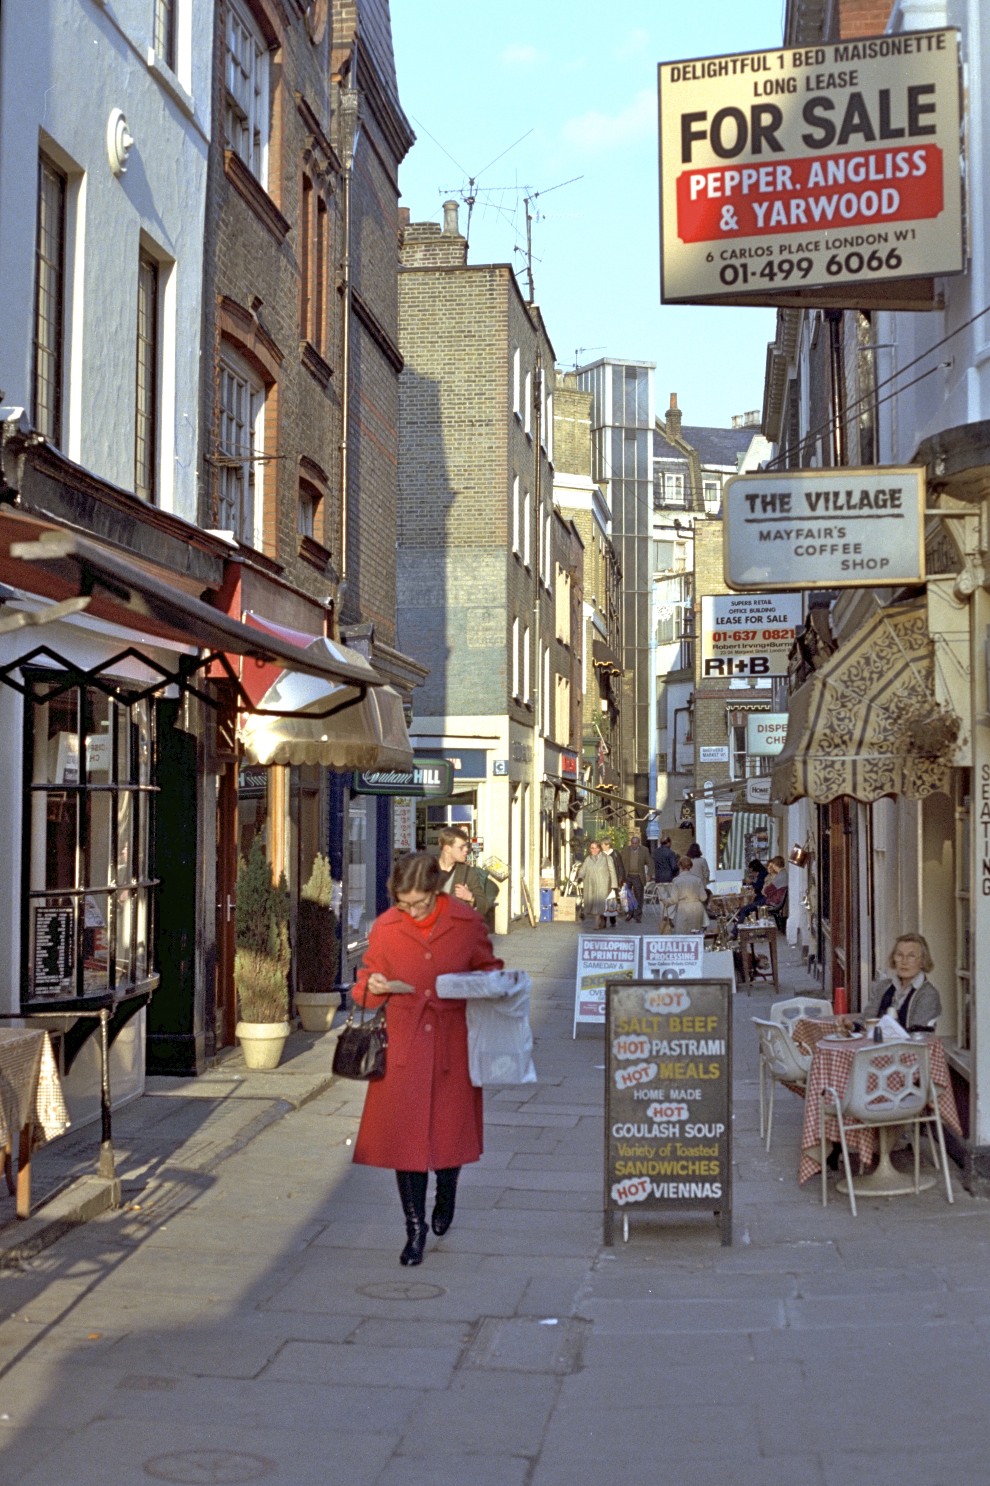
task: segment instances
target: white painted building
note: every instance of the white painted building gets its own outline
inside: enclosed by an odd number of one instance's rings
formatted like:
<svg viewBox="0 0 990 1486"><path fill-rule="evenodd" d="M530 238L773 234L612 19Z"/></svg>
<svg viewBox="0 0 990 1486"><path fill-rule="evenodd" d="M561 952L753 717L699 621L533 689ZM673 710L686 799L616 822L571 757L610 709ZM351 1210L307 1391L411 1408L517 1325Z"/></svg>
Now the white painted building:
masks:
<svg viewBox="0 0 990 1486"><path fill-rule="evenodd" d="M143 1087L145 1003L153 986L154 888L150 822L157 785L151 763L154 701L130 701L145 686L164 695L162 675L195 656L207 632L187 632L178 607L148 624L148 595L138 592L150 569L123 562L97 599L92 593L99 546L141 553L141 532L153 529L158 555L175 567L174 587L195 595L222 573L222 562L196 527L200 469L204 239L213 60L215 0L6 0L0 11L0 454L4 500L0 560L0 742L7 760L0 812L0 855L11 865L0 900L0 1009L7 1017L75 1000L85 1014L46 1017L45 1024L66 1034L59 1053L73 1122L92 1117L100 1107L100 1052L91 1011L101 1002L112 1010L111 1087L116 1102ZM51 602L77 586L72 611L51 622ZM40 540L61 545L59 561L40 560ZM211 612L191 599L200 623Z"/></svg>
<svg viewBox="0 0 990 1486"><path fill-rule="evenodd" d="M6 0L0 12L0 248L4 284L0 300L0 387L5 405L34 407L35 234L24 227L39 220L49 261L47 291L52 297L50 365L63 370L41 390L36 425L67 457L102 479L193 522L197 519L203 258L215 0ZM160 387L136 388L134 347L157 343Z"/></svg>

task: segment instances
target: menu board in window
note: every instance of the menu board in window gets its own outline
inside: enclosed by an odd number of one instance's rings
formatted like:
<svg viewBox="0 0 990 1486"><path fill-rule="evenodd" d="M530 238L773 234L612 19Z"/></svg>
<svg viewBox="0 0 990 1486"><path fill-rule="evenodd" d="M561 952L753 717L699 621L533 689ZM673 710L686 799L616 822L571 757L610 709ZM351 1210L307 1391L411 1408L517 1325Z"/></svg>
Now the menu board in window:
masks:
<svg viewBox="0 0 990 1486"><path fill-rule="evenodd" d="M717 1219L723 1244L731 1244L731 981L705 979L670 981L610 981L606 987L605 1028L605 1114L604 1243L612 1243L615 1212L622 1212L624 1237L628 1238L629 1217L644 1214L666 1216L685 1211L711 1211Z"/></svg>
<svg viewBox="0 0 990 1486"><path fill-rule="evenodd" d="M57 908L39 905L34 907L34 951L32 969L32 995L37 998L53 998L66 993L71 987L71 978L74 953L74 912L71 907Z"/></svg>

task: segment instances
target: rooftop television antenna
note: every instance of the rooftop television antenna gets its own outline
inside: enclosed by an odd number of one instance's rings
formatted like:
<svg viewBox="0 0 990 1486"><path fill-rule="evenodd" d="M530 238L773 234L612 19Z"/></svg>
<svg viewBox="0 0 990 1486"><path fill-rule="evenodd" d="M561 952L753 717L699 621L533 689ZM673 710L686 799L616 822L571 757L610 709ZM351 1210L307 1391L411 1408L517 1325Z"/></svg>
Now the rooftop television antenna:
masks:
<svg viewBox="0 0 990 1486"><path fill-rule="evenodd" d="M595 346L582 346L575 348L574 357L574 371L577 372L579 367L579 360L582 353L591 351L592 352L601 349L605 349L605 345L599 345Z"/></svg>
<svg viewBox="0 0 990 1486"><path fill-rule="evenodd" d="M449 196L456 195L467 205L468 211L465 238L470 240L471 217L478 197L478 182L484 173L530 135L534 130L530 128L512 144L503 150L475 175L469 175L467 188L451 188L443 193ZM496 187L482 188L491 191L500 191L517 188Z"/></svg>
<svg viewBox="0 0 990 1486"><path fill-rule="evenodd" d="M576 182L584 177L578 176L544 189L532 192L524 198L526 221L526 243L527 279L528 289L527 302L532 306L535 297L534 292L532 246L532 224L533 218L529 206L541 196Z"/></svg>

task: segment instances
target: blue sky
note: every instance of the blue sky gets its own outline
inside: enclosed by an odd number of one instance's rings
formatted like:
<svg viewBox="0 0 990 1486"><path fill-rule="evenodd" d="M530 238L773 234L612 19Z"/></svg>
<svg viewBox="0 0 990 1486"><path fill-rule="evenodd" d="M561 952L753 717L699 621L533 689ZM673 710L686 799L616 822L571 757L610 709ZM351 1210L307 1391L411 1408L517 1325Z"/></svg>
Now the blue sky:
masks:
<svg viewBox="0 0 990 1486"><path fill-rule="evenodd" d="M607 354L657 362L656 409L662 414L675 391L686 423L727 427L733 415L761 407L766 345L775 332L773 311L660 306L656 74L658 62L780 46L784 0L548 0L390 0L401 102L418 138L399 174L402 199L415 221L440 220L446 196L461 200L461 231L465 230L472 176L476 201L471 216L469 262L513 262L525 294L525 197L531 197L534 289L561 366Z"/></svg>

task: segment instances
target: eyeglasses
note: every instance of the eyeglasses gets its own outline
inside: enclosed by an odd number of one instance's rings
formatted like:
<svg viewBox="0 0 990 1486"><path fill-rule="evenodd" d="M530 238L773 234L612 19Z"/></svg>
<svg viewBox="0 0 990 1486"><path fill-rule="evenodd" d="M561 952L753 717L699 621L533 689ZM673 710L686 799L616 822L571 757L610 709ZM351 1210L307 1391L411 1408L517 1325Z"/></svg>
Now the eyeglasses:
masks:
<svg viewBox="0 0 990 1486"><path fill-rule="evenodd" d="M427 896L413 899L402 899L396 898L394 906L402 912L415 916L421 916L432 908L436 898L436 892Z"/></svg>

